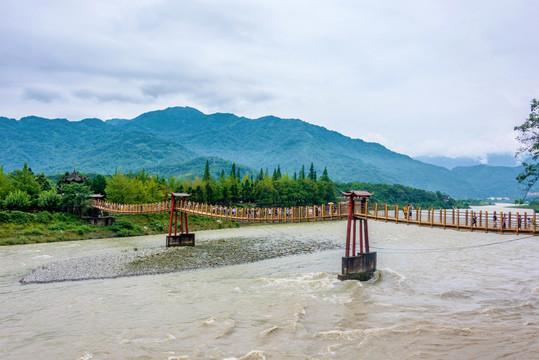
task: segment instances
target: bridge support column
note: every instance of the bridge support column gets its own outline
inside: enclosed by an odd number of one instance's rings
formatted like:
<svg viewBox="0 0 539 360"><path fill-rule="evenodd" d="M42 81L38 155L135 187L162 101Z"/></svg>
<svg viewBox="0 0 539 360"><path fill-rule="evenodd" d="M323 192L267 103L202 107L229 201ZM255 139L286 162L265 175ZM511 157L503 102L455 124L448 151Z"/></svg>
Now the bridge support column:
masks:
<svg viewBox="0 0 539 360"><path fill-rule="evenodd" d="M376 252L370 252L367 218L367 200L372 194L362 191L351 191L342 194L349 198L348 215L345 255L342 259L342 273L337 277L341 280L353 280L366 281L372 278L376 269ZM360 202L360 210L359 214L355 214L355 203L356 197ZM359 226L359 236L357 240L356 236L356 227ZM356 248L356 243L359 239L359 246ZM360 252L355 252L358 247Z"/></svg>
<svg viewBox="0 0 539 360"><path fill-rule="evenodd" d="M166 247L177 246L195 246L195 233L189 233L188 220L188 216L185 211L186 201L190 194L182 193L172 193L171 196L170 215L168 235L166 237ZM178 217L179 219L179 227L180 231L178 234Z"/></svg>

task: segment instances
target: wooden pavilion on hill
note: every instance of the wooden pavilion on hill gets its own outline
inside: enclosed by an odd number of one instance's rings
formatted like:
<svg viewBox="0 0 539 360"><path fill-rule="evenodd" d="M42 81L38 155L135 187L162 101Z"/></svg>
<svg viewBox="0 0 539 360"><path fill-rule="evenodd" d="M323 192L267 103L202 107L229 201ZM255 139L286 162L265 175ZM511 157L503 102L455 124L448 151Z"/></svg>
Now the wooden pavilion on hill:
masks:
<svg viewBox="0 0 539 360"><path fill-rule="evenodd" d="M66 184L77 183L81 184L87 181L87 177L82 175L75 169L70 173L67 173L62 177L61 182Z"/></svg>

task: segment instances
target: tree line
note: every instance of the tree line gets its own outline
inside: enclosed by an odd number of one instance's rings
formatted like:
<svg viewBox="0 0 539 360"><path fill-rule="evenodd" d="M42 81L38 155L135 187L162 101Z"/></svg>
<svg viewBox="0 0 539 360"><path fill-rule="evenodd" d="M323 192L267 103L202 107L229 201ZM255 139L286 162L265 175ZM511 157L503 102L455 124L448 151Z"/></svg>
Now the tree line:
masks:
<svg viewBox="0 0 539 360"><path fill-rule="evenodd" d="M267 169L262 169L255 175L247 173L242 175L241 170L233 163L228 173L222 170L218 176L214 178L207 160L203 176L192 180L180 179L172 177L167 179L154 175L150 175L142 171L130 174L117 173L107 178L104 191L108 201L119 203L147 203L165 200L170 192L189 192L193 201L224 205L239 204L262 206L281 206L285 207L301 205L318 204L335 201L336 197L336 188L334 183L330 178L326 168L319 177L312 163L308 171L303 167L291 176L287 172L283 174L279 166L270 173Z"/></svg>
<svg viewBox="0 0 539 360"><path fill-rule="evenodd" d="M69 183L65 181L67 174L55 181L42 173L35 174L29 166L25 164L22 169L15 170L10 173L6 173L0 166L0 209L9 210L18 210L25 211L32 210L63 211L75 213L80 213L89 203L89 196L92 192L92 182L85 179L84 183Z"/></svg>
<svg viewBox="0 0 539 360"><path fill-rule="evenodd" d="M467 207L466 203L458 201L443 193L427 191L399 185L360 183L335 183L330 177L326 168L319 176L312 162L307 170L304 165L291 175L282 172L279 166L272 170L262 169L255 174L245 173L233 163L228 171L223 170L214 177L207 161L202 176L194 179L167 178L142 171L131 173L118 172L112 175L89 174L80 176L80 182L69 182L70 174L48 177L42 173L36 175L27 165L10 173L5 173L0 166L0 209L31 211L39 210L62 211L80 214L88 207L90 194L103 194L109 202L131 204L153 203L167 200L171 192L190 192L192 201L223 205L273 207L287 207L318 204L338 201L341 191L346 191L351 189L366 190L374 194L370 202L443 208L460 207Z"/></svg>

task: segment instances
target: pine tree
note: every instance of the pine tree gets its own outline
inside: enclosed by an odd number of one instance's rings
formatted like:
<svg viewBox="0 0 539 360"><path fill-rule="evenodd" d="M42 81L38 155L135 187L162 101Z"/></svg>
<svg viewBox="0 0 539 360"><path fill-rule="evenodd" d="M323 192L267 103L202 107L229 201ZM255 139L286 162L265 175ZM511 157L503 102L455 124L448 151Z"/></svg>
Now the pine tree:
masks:
<svg viewBox="0 0 539 360"><path fill-rule="evenodd" d="M314 168L314 165L311 161L308 178L313 181L316 181L317 175L316 177L316 172Z"/></svg>
<svg viewBox="0 0 539 360"><path fill-rule="evenodd" d="M299 175L299 179L300 181L305 180L305 167L306 166L302 165Z"/></svg>
<svg viewBox="0 0 539 360"><path fill-rule="evenodd" d="M236 165L237 164L233 163L231 168L230 175L231 178L234 179L236 178Z"/></svg>
<svg viewBox="0 0 539 360"><path fill-rule="evenodd" d="M325 167L322 175L320 179L320 181L326 182L330 182L331 181L328 174L327 167Z"/></svg>
<svg viewBox="0 0 539 360"><path fill-rule="evenodd" d="M211 181L211 176L210 171L209 162L210 161L206 160L204 173L203 177L203 181L207 183Z"/></svg>

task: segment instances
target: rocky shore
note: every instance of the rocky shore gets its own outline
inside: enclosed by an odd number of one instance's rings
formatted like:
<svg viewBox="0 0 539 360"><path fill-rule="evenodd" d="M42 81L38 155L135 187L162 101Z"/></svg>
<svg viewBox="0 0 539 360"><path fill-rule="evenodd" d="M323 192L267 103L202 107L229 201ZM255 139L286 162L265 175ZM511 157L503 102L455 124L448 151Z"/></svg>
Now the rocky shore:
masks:
<svg viewBox="0 0 539 360"><path fill-rule="evenodd" d="M194 247L146 249L132 249L110 254L77 258L51 263L35 269L20 280L22 284L99 279L165 273L216 267L259 261L278 257L311 253L339 248L339 244L332 241L262 238L232 238L200 242Z"/></svg>

